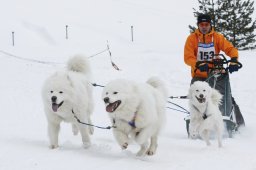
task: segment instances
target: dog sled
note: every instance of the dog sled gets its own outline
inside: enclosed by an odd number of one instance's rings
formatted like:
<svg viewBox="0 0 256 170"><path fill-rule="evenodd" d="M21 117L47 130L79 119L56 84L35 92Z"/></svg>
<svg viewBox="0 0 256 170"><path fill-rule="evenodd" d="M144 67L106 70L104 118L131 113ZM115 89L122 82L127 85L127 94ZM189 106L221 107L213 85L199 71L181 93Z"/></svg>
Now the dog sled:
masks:
<svg viewBox="0 0 256 170"><path fill-rule="evenodd" d="M237 132L238 132L238 128L245 125L244 119L242 115L239 107L232 96L229 77L229 65L231 62L231 60L227 60L225 56L222 54L217 54L218 57L217 57L211 61L201 61L208 64L209 66L208 78L206 80L212 88L214 88L218 90L223 96L222 100L222 104L219 107L219 108L221 112L228 136L228 137L232 138L233 134ZM188 136L189 136L189 132L190 114L188 110L187 110L183 107L173 102L169 101L167 102L171 104L174 106L179 109L172 108L168 107L171 109L182 112L187 113L187 115L184 119L186 123L186 128ZM171 96L170 99L186 99L189 97L185 96L177 96L175 97ZM238 69L242 68L242 64L237 61L234 63L238 64Z"/></svg>

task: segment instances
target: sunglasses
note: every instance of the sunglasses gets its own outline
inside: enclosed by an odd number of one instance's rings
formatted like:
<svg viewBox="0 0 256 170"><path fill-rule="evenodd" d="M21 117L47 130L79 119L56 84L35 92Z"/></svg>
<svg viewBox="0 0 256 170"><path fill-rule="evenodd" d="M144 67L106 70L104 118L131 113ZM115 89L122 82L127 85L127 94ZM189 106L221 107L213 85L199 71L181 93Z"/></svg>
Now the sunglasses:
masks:
<svg viewBox="0 0 256 170"><path fill-rule="evenodd" d="M199 23L199 26L202 27L209 27L210 25L210 23L206 22L203 22Z"/></svg>

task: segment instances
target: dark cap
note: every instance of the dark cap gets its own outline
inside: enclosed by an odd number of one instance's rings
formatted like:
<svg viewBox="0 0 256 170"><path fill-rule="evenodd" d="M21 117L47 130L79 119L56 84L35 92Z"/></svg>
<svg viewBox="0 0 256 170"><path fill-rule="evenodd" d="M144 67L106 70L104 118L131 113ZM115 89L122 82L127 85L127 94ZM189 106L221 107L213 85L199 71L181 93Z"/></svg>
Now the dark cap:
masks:
<svg viewBox="0 0 256 170"><path fill-rule="evenodd" d="M201 23L202 22L206 22L211 23L211 19L210 15L206 14L199 14L197 18L197 24Z"/></svg>

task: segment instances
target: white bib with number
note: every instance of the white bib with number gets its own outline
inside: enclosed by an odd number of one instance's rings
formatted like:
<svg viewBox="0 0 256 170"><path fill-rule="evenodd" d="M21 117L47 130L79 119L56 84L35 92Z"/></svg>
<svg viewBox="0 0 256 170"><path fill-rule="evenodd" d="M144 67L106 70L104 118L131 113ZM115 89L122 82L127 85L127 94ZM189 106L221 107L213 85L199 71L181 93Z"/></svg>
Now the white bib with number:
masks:
<svg viewBox="0 0 256 170"><path fill-rule="evenodd" d="M201 43L199 39L198 47L197 60L198 61L212 61L210 60L214 59L215 50L214 45L213 39L212 37L212 42L207 44L205 43Z"/></svg>

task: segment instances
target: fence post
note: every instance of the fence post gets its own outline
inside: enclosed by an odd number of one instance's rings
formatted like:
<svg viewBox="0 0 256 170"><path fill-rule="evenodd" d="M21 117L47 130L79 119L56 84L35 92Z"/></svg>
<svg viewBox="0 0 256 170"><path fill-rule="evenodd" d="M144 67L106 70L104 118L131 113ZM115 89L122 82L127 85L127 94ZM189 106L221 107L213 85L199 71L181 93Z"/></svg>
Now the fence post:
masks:
<svg viewBox="0 0 256 170"><path fill-rule="evenodd" d="M66 25L66 39L68 39L68 25Z"/></svg>
<svg viewBox="0 0 256 170"><path fill-rule="evenodd" d="M131 26L131 39L133 43L133 26Z"/></svg>
<svg viewBox="0 0 256 170"><path fill-rule="evenodd" d="M12 44L14 47L14 31L12 31Z"/></svg>

